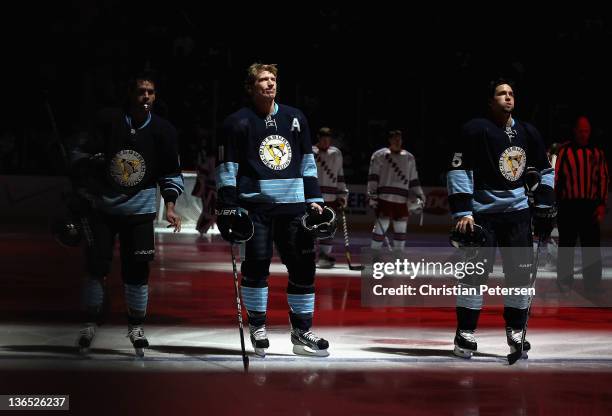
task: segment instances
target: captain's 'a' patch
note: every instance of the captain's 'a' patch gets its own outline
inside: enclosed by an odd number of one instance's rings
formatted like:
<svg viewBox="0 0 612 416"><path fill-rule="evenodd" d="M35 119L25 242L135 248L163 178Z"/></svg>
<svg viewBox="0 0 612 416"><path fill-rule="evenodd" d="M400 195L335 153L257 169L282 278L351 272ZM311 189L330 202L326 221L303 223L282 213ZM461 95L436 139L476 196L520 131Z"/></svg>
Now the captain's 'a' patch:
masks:
<svg viewBox="0 0 612 416"><path fill-rule="evenodd" d="M301 129L299 121L296 117L294 117L292 123L291 129L292 133L294 131L301 132Z"/></svg>

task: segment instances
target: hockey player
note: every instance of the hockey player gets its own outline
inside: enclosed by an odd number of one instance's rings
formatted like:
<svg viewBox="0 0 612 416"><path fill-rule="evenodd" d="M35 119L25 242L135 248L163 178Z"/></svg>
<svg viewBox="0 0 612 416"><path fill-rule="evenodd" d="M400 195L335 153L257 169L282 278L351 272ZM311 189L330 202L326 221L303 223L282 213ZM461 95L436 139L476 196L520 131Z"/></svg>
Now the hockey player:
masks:
<svg viewBox="0 0 612 416"><path fill-rule="evenodd" d="M151 112L156 96L155 82L150 75L141 74L130 82L127 102L124 108L104 109L97 116L90 134L72 153L73 173L80 193L90 202L92 209L85 218L83 229L87 242L85 251L88 277L84 288L85 323L76 342L82 351L86 351L94 339L97 324L101 319L104 297L105 279L110 271L116 236L120 240L121 270L127 307L128 336L138 355L142 356L149 344L144 334L143 326L147 309L149 266L154 257L154 230L153 223L156 213L156 194L158 184L165 202L167 220L177 233L181 229L181 219L174 209L176 199L183 192L183 181L180 170L177 146L176 130L168 121Z"/></svg>
<svg viewBox="0 0 612 416"><path fill-rule="evenodd" d="M223 124L222 143L219 148L219 160L216 168L218 197L217 202L217 225L224 239L232 241L233 214L246 210L255 227L253 237L245 243L245 253L241 268L241 294L247 310L251 341L257 355L264 356L269 344L265 327L267 306L269 269L274 243L288 271L287 295L293 352L298 354L326 356L329 343L311 332L315 300L315 262L313 237L302 225L301 219L307 210L315 210L321 214L323 200L320 193L308 122L300 110L276 102L277 66L255 63L248 67L245 88L251 99L251 104L230 115Z"/></svg>
<svg viewBox="0 0 612 416"><path fill-rule="evenodd" d="M541 173L541 182L534 195L533 220L536 234L546 240L552 229L554 196L553 191L554 171L547 158L545 148L539 133L532 125L515 119L512 115L515 102L513 85L509 82L502 79L491 82L489 88L488 102L489 108L488 118L473 119L464 125L459 140L453 144L453 155L447 177L447 183L451 213L457 221L455 229L461 232L472 232L476 223L486 231L488 248L481 249L479 261L485 261L492 268L495 256L495 246L499 246L502 254L506 287L527 287L530 282L532 263L532 248L531 217L523 182L523 174L528 167L534 167ZM456 302L457 326L454 351L456 355L469 358L478 347L474 336L483 302L482 295L459 295ZM512 295L504 297L504 313L507 341L512 353L520 349L523 353L531 348L527 341L522 345L521 339L527 318L529 302L528 295ZM472 275L464 277L462 284L473 286L484 284L491 270L487 270L482 276Z"/></svg>
<svg viewBox="0 0 612 416"><path fill-rule="evenodd" d="M407 221L409 216L408 205L410 199L415 197L425 203L425 196L420 184L414 156L402 148L402 132L398 130L393 130L388 133L389 146L381 149L373 153L370 163L367 188L369 202L369 206L374 209L377 219L374 225L371 245L371 249L380 249L382 245L386 231L391 220L393 223L393 244L396 249L403 250L406 240Z"/></svg>
<svg viewBox="0 0 612 416"><path fill-rule="evenodd" d="M345 208L347 203L348 191L344 178L342 153L337 147L331 146L332 136L331 128L323 127L317 133L318 142L314 145L312 149L317 165L318 179L321 191L325 204L337 211ZM335 258L331 256L333 245L333 239L329 239L321 240L319 244L319 255L317 263L317 267L322 268L332 268L335 263Z"/></svg>

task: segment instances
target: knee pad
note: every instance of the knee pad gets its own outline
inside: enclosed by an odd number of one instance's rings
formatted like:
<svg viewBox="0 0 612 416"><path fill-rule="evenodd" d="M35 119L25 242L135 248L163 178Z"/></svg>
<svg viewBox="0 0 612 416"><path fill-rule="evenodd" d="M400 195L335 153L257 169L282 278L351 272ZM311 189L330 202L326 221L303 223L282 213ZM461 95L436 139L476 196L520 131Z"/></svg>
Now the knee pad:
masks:
<svg viewBox="0 0 612 416"><path fill-rule="evenodd" d="M315 264L314 259L314 255L307 255L300 261L290 261L286 263L289 276L289 280L287 292L297 294L310 293L314 293Z"/></svg>
<svg viewBox="0 0 612 416"><path fill-rule="evenodd" d="M92 278L97 279L102 279L110 274L112 259L103 258L95 255L96 254L92 252L88 252L86 258L86 271Z"/></svg>
<svg viewBox="0 0 612 416"><path fill-rule="evenodd" d="M124 283L132 285L144 285L148 283L148 281L150 270L149 262L122 261L122 278Z"/></svg>
<svg viewBox="0 0 612 416"><path fill-rule="evenodd" d="M271 259L265 259L257 260L247 259L242 262L241 268L242 282L243 286L259 288L267 287L267 279L269 275L269 268Z"/></svg>

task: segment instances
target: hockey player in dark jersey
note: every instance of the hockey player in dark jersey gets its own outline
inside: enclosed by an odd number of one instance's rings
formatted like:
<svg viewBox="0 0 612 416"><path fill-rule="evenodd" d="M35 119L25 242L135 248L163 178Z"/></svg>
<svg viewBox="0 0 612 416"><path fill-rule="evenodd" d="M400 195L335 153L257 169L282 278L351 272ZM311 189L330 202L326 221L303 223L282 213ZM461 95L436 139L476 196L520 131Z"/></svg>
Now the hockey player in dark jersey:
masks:
<svg viewBox="0 0 612 416"><path fill-rule="evenodd" d="M494 262L495 246L499 246L502 254L506 287L527 287L530 282L532 262L532 248L531 215L523 182L523 175L528 167L534 167L541 173L541 181L535 193L532 207L534 231L537 236L547 239L552 228L554 170L549 163L541 136L534 126L516 119L511 115L514 108L514 89L510 82L501 79L491 83L489 91L489 117L471 120L463 126L460 138L454 145L453 154L447 177L449 203L453 217L457 220L456 229L461 232L471 232L476 224L482 226L487 236L486 247L481 249L480 261L486 261L491 269ZM457 299L456 310L458 323L455 340L455 354L469 358L477 347L474 335L483 303L482 295L460 295ZM504 297L504 316L506 327L507 342L513 352L520 349L525 352L531 347L527 341L522 348L521 339L527 318L529 299L528 295L510 295ZM482 276L473 275L465 277L460 284L475 287L486 282L490 269Z"/></svg>
<svg viewBox="0 0 612 416"><path fill-rule="evenodd" d="M247 310L252 344L257 355L264 356L269 344L265 328L268 293L268 276L274 243L288 271L287 295L293 350L295 354L327 356L328 342L311 332L315 300L314 276L315 270L314 239L302 226L301 219L307 210L315 210L320 213L323 201L319 187L308 122L300 110L275 102L277 69L275 65L253 64L248 68L245 87L251 99L251 104L230 115L223 124L223 141L219 148L219 160L216 168L218 197L217 223L223 238L231 241L232 214L246 210L254 226L254 236L245 244L245 254L241 267L241 291L244 304Z"/></svg>
<svg viewBox="0 0 612 416"><path fill-rule="evenodd" d="M116 236L120 240L121 270L127 307L128 335L138 355L143 355L148 344L143 328L147 308L148 294L149 262L154 258L154 230L153 223L156 213L156 194L158 185L166 206L166 218L175 232L180 231L181 219L174 209L175 201L184 189L179 163L176 129L167 121L151 112L156 96L155 83L150 75L141 74L130 82L127 102L124 108L102 110L96 117L90 133L72 152L73 179L80 195L90 202L91 210L83 216L83 232L86 239L87 280L84 289L85 324L81 330L77 342L83 352L89 348L94 338L97 324L101 318L105 295L104 290L106 277L110 271Z"/></svg>

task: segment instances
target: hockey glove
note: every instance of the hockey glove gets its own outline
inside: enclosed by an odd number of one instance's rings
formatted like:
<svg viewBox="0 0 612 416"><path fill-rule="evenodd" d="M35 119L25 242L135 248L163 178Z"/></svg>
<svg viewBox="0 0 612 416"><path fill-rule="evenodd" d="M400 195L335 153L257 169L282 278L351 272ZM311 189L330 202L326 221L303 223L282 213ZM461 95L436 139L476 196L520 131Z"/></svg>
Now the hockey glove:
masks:
<svg viewBox="0 0 612 416"><path fill-rule="evenodd" d="M214 211L217 216L217 225L223 239L226 241L233 243L240 243L248 241L253 235L254 231L254 227L247 211L239 207L234 207L232 208L218 208Z"/></svg>
<svg viewBox="0 0 612 416"><path fill-rule="evenodd" d="M547 240L556 224L556 219L557 211L554 206L549 208L535 207L532 215L533 219L534 233L537 237L543 240Z"/></svg>

